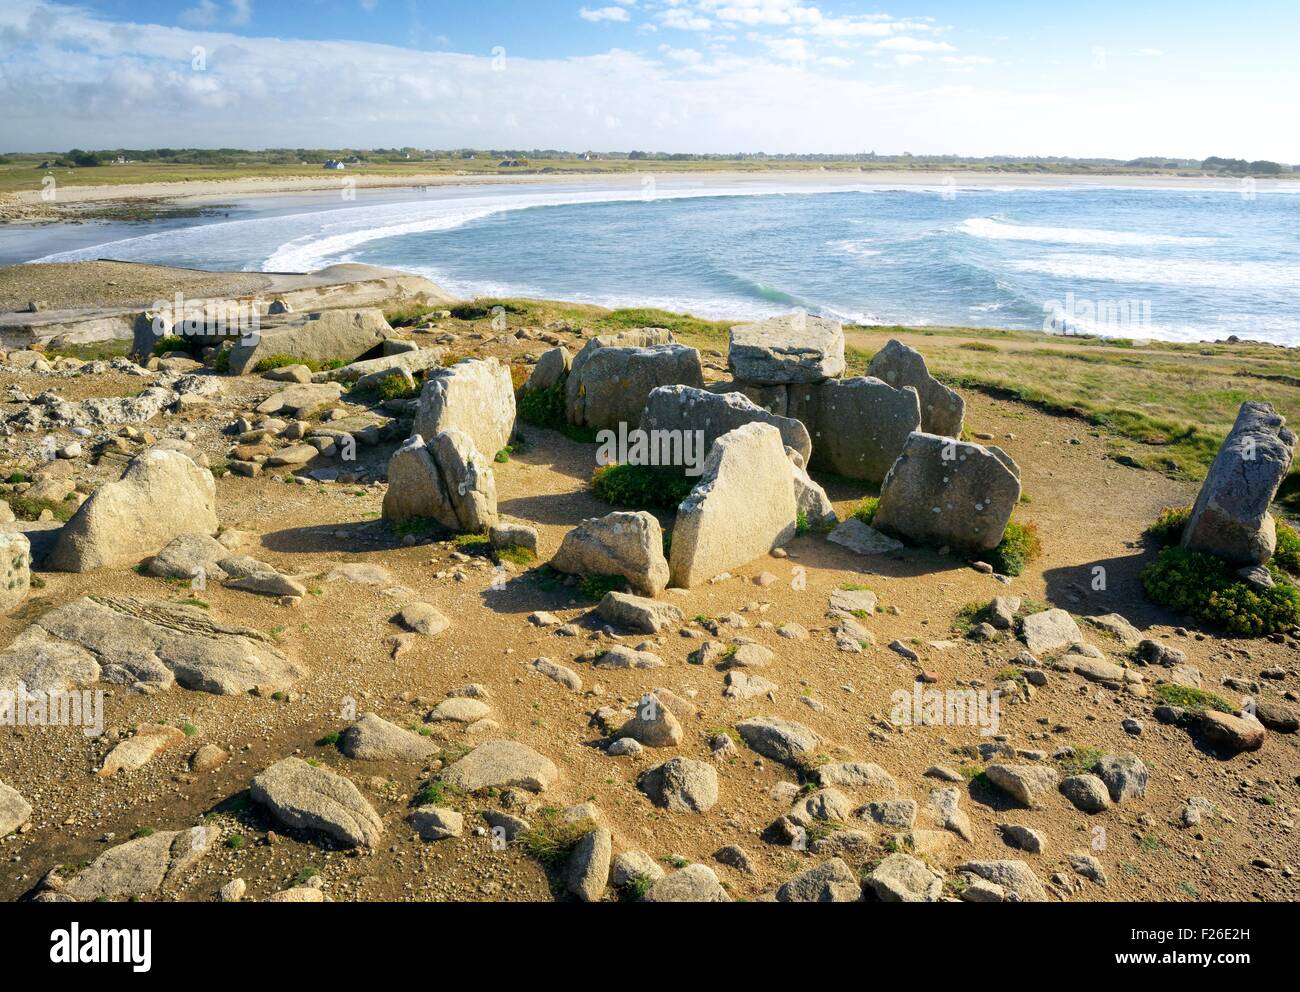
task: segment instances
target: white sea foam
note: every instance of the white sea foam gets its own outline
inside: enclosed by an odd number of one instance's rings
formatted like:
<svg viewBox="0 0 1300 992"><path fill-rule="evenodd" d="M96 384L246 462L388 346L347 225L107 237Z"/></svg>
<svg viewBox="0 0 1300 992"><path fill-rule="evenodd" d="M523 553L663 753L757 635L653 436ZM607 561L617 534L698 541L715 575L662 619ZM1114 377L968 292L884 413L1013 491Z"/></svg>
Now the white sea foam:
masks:
<svg viewBox="0 0 1300 992"><path fill-rule="evenodd" d="M993 217L967 218L956 227L963 234L988 240L1029 241L1038 242L1089 245L1137 246L1199 244L1213 243L1216 239L1204 237L1104 230L1083 228L1033 226L1005 223Z"/></svg>
<svg viewBox="0 0 1300 992"><path fill-rule="evenodd" d="M869 247L870 242L849 240L835 240L826 242L826 246L834 252L838 254L854 257L874 257L881 255L881 250Z"/></svg>
<svg viewBox="0 0 1300 992"><path fill-rule="evenodd" d="M1300 290L1300 265L1276 262L1242 262L1143 258L1122 256L1070 254L1051 254L1039 258L1024 260L1010 260L1004 263L1007 268L1017 271L1043 274L1064 279L1103 281L1122 283L1195 287L1225 287L1255 290Z"/></svg>

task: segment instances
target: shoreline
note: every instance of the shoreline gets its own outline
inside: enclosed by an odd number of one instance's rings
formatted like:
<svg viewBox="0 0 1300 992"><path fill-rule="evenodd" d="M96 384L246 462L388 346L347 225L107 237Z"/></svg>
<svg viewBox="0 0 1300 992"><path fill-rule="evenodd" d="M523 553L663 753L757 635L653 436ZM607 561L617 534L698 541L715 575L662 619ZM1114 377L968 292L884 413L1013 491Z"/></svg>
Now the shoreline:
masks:
<svg viewBox="0 0 1300 992"><path fill-rule="evenodd" d="M62 209L72 205L87 206L125 201L142 201L195 206L228 198L336 192L343 180L353 180L357 189L413 189L432 186L459 187L513 185L551 186L573 184L639 187L647 177L670 183L729 186L774 183L873 188L945 186L950 183L958 187L1005 187L1042 189L1097 188L1237 191L1237 181L1226 177L1188 177L1079 174L983 173L881 170L849 172L826 170L770 170L752 171L668 171L650 170L621 173L574 173L535 175L369 175L358 173L315 176L166 181L117 185L60 186L55 204L43 202L41 189L0 195L0 224L44 223L75 219L75 212ZM1256 191L1267 192L1296 187L1288 180L1257 180Z"/></svg>

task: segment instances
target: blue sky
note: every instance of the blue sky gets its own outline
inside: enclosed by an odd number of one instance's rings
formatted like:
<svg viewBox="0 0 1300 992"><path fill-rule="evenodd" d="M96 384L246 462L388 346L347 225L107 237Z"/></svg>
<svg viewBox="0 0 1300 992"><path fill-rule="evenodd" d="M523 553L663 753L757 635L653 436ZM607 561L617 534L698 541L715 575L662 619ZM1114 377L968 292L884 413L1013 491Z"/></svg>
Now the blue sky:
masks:
<svg viewBox="0 0 1300 992"><path fill-rule="evenodd" d="M885 153L1231 156L1300 161L1300 129L1293 127L1300 3L1149 3L914 0L891 4L797 0L344 0L83 0L5 0L0 9L0 149L169 145L498 147L690 151L877 151Z"/></svg>

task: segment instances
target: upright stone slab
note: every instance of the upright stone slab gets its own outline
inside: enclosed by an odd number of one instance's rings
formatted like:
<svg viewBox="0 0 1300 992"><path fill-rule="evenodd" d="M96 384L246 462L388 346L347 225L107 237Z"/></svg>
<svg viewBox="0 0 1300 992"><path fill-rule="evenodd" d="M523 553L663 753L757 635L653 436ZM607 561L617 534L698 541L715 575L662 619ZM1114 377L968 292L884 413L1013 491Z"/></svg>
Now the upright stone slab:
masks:
<svg viewBox="0 0 1300 992"><path fill-rule="evenodd" d="M880 500L873 524L877 528L921 543L947 545L966 551L985 551L998 545L1020 495L1019 469L1002 449L914 431L882 484Z"/></svg>
<svg viewBox="0 0 1300 992"><path fill-rule="evenodd" d="M466 360L449 367L430 371L420 396L412 432L430 439L449 429L459 430L469 435L478 451L490 460L507 445L514 430L516 414L513 386L508 366L494 357Z"/></svg>
<svg viewBox="0 0 1300 992"><path fill-rule="evenodd" d="M571 424L595 428L616 429L620 423L631 425L639 423L648 395L659 386L678 384L703 388L703 373L698 350L677 344L664 344L645 347L593 346L599 338L587 343L573 360L566 384L566 417Z"/></svg>
<svg viewBox="0 0 1300 992"><path fill-rule="evenodd" d="M1267 403L1247 400L1241 407L1234 425L1211 466L1183 532L1182 546L1188 550L1209 552L1233 562L1257 564L1267 561L1276 548L1276 528L1268 509L1291 465L1296 441L1295 434L1285 426L1285 420Z"/></svg>
<svg viewBox="0 0 1300 992"><path fill-rule="evenodd" d="M550 388L561 382L568 374L571 364L572 358L568 350L561 345L547 351L540 356L523 388L523 392L531 392Z"/></svg>
<svg viewBox="0 0 1300 992"><path fill-rule="evenodd" d="M685 385L672 385L655 388L649 395L640 419L641 430L703 431L704 441L701 451L706 454L717 438L746 423L759 422L772 424L780 431L784 445L798 452L805 465L811 456L812 444L807 428L800 421L768 412L740 392L716 393Z"/></svg>
<svg viewBox="0 0 1300 992"><path fill-rule="evenodd" d="M475 446L467 433L453 429L439 433L427 446L421 434L414 434L394 452L388 467L388 486L382 506L382 519L400 523L414 519L432 519L452 531L483 532L498 523L496 488L491 463Z"/></svg>
<svg viewBox="0 0 1300 992"><path fill-rule="evenodd" d="M759 322L737 325L731 328L728 361L736 381L759 386L795 383L812 383L841 375L845 368L843 331L839 322L802 313L794 313Z"/></svg>
<svg viewBox="0 0 1300 992"><path fill-rule="evenodd" d="M909 387L897 389L876 378L856 377L809 384L790 385L788 393L787 415L798 419L808 426L813 445L812 468L877 483L882 480L901 452L910 434L920 428L920 406L916 390Z"/></svg>
<svg viewBox="0 0 1300 992"><path fill-rule="evenodd" d="M746 563L790 541L796 533L797 511L792 469L777 429L768 423L748 423L717 439L706 461L700 482L679 507L672 539L670 562L673 585L686 588L697 585L730 568Z"/></svg>
<svg viewBox="0 0 1300 992"><path fill-rule="evenodd" d="M921 430L929 433L956 438L962 435L965 403L962 397L955 391L935 380L928 370L925 360L919 352L896 340L891 340L873 357L866 374L880 379L897 388L911 386L916 389L920 400Z"/></svg>

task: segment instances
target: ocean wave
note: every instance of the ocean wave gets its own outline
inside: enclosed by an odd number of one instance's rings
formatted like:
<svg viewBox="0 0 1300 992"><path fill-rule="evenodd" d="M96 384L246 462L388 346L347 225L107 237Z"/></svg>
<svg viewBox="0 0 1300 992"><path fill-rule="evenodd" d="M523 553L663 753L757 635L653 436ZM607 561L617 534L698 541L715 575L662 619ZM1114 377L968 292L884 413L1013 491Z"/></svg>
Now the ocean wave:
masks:
<svg viewBox="0 0 1300 992"><path fill-rule="evenodd" d="M991 217L966 219L955 227L958 232L986 240L1027 241L1087 245L1140 246L1195 244L1213 243L1216 239L1206 237L1115 231L1081 228L1032 226L1007 223Z"/></svg>
<svg viewBox="0 0 1300 992"><path fill-rule="evenodd" d="M1238 262L1199 260L1153 259L1119 256L1055 254L1035 259L1006 261L1007 268L1022 272L1043 274L1066 279L1190 287L1229 287L1233 289L1275 290L1300 290L1300 265L1272 262Z"/></svg>
<svg viewBox="0 0 1300 992"><path fill-rule="evenodd" d="M881 255L881 250L868 247L871 242L848 240L835 240L826 242L826 246L834 253L854 257L872 257Z"/></svg>

